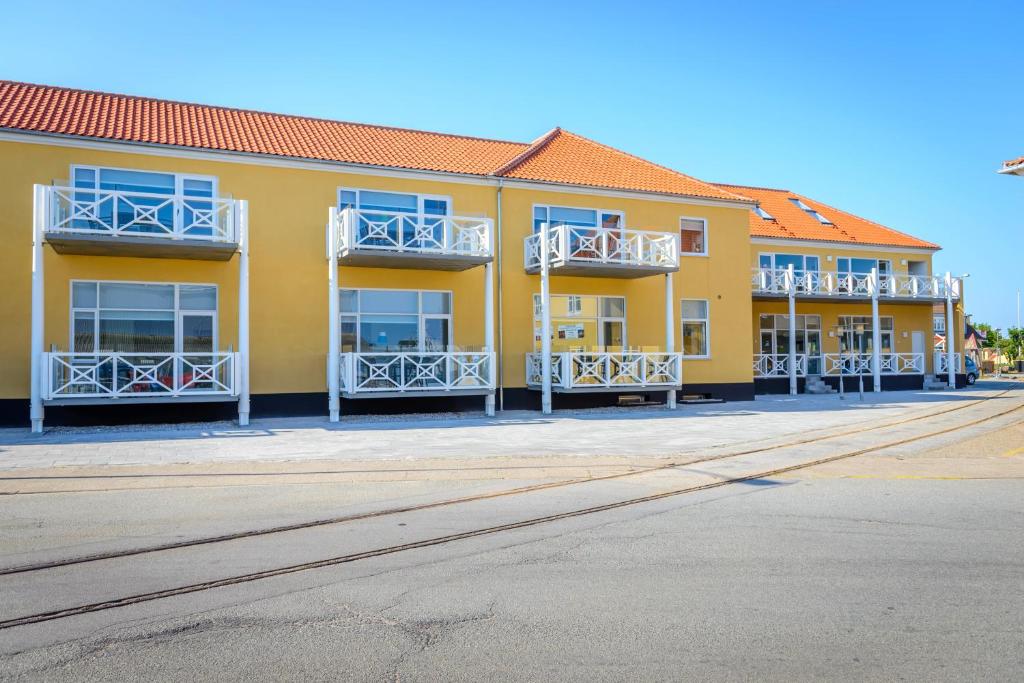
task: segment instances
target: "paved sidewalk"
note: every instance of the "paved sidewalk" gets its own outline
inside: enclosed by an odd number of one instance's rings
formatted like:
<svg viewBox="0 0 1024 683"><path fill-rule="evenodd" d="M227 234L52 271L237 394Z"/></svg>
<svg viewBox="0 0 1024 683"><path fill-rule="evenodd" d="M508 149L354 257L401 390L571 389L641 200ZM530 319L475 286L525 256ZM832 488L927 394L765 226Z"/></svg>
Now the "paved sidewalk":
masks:
<svg viewBox="0 0 1024 683"><path fill-rule="evenodd" d="M430 416L348 417L333 425L324 418L257 419L246 429L230 423L119 428L63 428L35 436L22 429L0 430L0 470L73 466L207 464L275 462L448 459L467 460L498 457L585 457L660 458L755 441L769 441L790 435L830 431L932 411L991 396L1014 386L1008 383L980 383L973 388L954 392L889 392L867 395L863 403L853 393L844 402L834 395L770 396L747 402L679 406L678 410L631 408L559 411L549 417L528 411L509 411L490 419L480 414Z"/></svg>

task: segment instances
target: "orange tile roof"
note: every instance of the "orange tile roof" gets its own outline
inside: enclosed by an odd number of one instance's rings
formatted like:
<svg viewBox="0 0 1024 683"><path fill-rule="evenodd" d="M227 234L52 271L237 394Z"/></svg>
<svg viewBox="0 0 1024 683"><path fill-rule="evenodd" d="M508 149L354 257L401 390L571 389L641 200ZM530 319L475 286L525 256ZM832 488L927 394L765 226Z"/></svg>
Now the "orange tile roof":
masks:
<svg viewBox="0 0 1024 683"><path fill-rule="evenodd" d="M914 237L787 190L717 184L721 187L754 200L775 220L764 219L750 211L750 234L754 237L851 243L876 246L939 249L938 245ZM833 225L824 225L790 200L798 199L830 221Z"/></svg>
<svg viewBox="0 0 1024 683"><path fill-rule="evenodd" d="M1002 165L1004 169L1012 168L1024 164L1024 156L1004 161Z"/></svg>
<svg viewBox="0 0 1024 683"><path fill-rule="evenodd" d="M0 128L98 139L410 169L494 176L605 188L744 201L728 191L557 128L532 144L229 108L0 80Z"/></svg>

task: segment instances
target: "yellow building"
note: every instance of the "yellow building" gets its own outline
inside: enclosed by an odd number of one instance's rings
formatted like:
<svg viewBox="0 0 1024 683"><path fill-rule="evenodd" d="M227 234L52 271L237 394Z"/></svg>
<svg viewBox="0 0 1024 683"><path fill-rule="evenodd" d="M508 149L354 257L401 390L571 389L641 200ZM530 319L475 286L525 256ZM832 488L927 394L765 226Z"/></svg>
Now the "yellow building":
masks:
<svg viewBox="0 0 1024 683"><path fill-rule="evenodd" d="M748 400L756 391L748 331L753 320L757 366L760 315L786 307L751 290L751 271L740 255L759 252L749 218L759 198L744 190L708 184L557 128L529 144L263 113L0 81L0 235L4 237L0 345L0 423L87 422L226 416L307 414L483 408L543 408L614 403L627 394L674 404L677 394ZM884 301L879 312L894 319L896 333L913 328L917 308ZM904 251L930 268L932 246ZM830 302L855 315L867 304ZM895 338L892 349L899 352L910 343Z"/></svg>

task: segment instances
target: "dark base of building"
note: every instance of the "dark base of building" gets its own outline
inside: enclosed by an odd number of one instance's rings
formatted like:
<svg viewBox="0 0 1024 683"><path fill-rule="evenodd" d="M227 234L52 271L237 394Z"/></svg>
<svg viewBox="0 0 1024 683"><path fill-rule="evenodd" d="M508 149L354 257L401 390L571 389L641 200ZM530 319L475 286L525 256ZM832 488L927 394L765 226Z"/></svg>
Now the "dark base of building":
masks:
<svg viewBox="0 0 1024 683"><path fill-rule="evenodd" d="M882 391L921 390L924 386L924 376L919 374L908 374L906 375L890 375L881 377L881 387ZM754 382L755 389L757 394L789 394L789 379L785 377L774 377L772 378L756 378ZM845 376L843 380L843 387L845 392L859 392L859 378L855 376ZM823 382L834 390L839 391L839 377L822 377ZM865 375L863 379L865 391L873 391L874 387L873 376ZM962 388L966 386L966 375L956 375L956 388ZM806 383L805 378L797 378L797 387L798 393L805 393Z"/></svg>
<svg viewBox="0 0 1024 683"><path fill-rule="evenodd" d="M237 406L235 402L213 403L183 403L93 405L85 406L50 406L45 409L45 424L51 426L114 426L134 424L164 424L237 420ZM450 397L409 397L378 399L341 399L341 415L393 414L483 411L484 396L454 396ZM252 418L326 416L328 403L327 392L259 394L251 396L251 414ZM648 403L666 403L665 391L631 392L612 393L553 394L553 409L576 409L619 405L619 396L642 396ZM731 383L727 384L686 384L677 396L690 395L734 401L754 400L755 383ZM0 399L0 427L27 427L29 423L29 401L25 399ZM504 393L504 410L541 410L540 392L521 388L505 388Z"/></svg>

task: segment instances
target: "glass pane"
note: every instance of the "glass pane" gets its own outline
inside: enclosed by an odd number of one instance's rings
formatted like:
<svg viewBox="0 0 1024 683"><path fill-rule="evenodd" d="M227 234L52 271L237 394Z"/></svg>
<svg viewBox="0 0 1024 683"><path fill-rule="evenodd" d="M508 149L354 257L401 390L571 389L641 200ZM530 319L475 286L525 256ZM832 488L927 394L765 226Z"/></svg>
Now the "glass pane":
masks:
<svg viewBox="0 0 1024 683"><path fill-rule="evenodd" d="M581 209L562 207L549 207L550 219L553 224L561 224L596 227L597 225L597 212L592 210Z"/></svg>
<svg viewBox="0 0 1024 683"><path fill-rule="evenodd" d="M174 285L121 284L117 283L99 283L99 302L101 308L174 310Z"/></svg>
<svg viewBox="0 0 1024 683"><path fill-rule="evenodd" d="M873 259L852 258L854 259L850 259L850 272L860 274L870 274L871 270L876 267L877 261Z"/></svg>
<svg viewBox="0 0 1024 683"><path fill-rule="evenodd" d="M185 196L198 197L213 197L213 184L212 180L188 178L184 178L182 183L183 187L183 193Z"/></svg>
<svg viewBox="0 0 1024 683"><path fill-rule="evenodd" d="M622 216L618 214L608 213L601 213L601 227L609 229L618 229L624 227L622 224Z"/></svg>
<svg viewBox="0 0 1024 683"><path fill-rule="evenodd" d="M159 194L173 194L175 189L175 178L173 174L169 174L141 171L110 169L100 169L100 189L117 190L129 192L141 192Z"/></svg>
<svg viewBox="0 0 1024 683"><path fill-rule="evenodd" d="M94 188L96 180L96 172L94 169L84 168L76 168L74 171L73 183L74 187Z"/></svg>
<svg viewBox="0 0 1024 683"><path fill-rule="evenodd" d="M602 311L601 313L603 317L610 317L621 318L625 316L625 299L620 297L604 297L602 300Z"/></svg>
<svg viewBox="0 0 1024 683"><path fill-rule="evenodd" d="M100 318L100 329L99 350L125 353L144 352L170 353L174 351L174 315L170 313L161 318L157 312L143 316L133 316L127 312L122 312L115 318L103 312Z"/></svg>
<svg viewBox="0 0 1024 683"><path fill-rule="evenodd" d="M538 207L534 207L534 233L539 232L542 223L548 220L548 214L547 207L540 206Z"/></svg>
<svg viewBox="0 0 1024 683"><path fill-rule="evenodd" d="M446 314L450 314L451 310L450 301L451 295L447 292L422 292L422 299L423 313Z"/></svg>
<svg viewBox="0 0 1024 683"><path fill-rule="evenodd" d="M429 215L442 216L448 214L448 204L446 200L434 199L424 199L424 214Z"/></svg>
<svg viewBox="0 0 1024 683"><path fill-rule="evenodd" d="M74 352L92 353L95 349L95 321L94 316L91 312L87 313L75 313L73 327Z"/></svg>
<svg viewBox="0 0 1024 683"><path fill-rule="evenodd" d="M619 321L605 321L603 324L603 343L606 350L615 351L621 351L625 344L625 332L623 323Z"/></svg>
<svg viewBox="0 0 1024 683"><path fill-rule="evenodd" d="M179 307L183 310L216 310L217 306L217 294L216 287L210 286L202 286L182 285L179 289Z"/></svg>
<svg viewBox="0 0 1024 683"><path fill-rule="evenodd" d="M340 289L340 310L343 312L348 312L352 313L357 312L358 308L357 307L358 295L357 290L349 289Z"/></svg>
<svg viewBox="0 0 1024 683"><path fill-rule="evenodd" d="M816 256L807 256L805 260L806 270L812 272L816 272L820 270L819 265L819 258Z"/></svg>
<svg viewBox="0 0 1024 683"><path fill-rule="evenodd" d="M765 254L759 255L759 267L763 269L771 269L772 265L772 260L771 255Z"/></svg>
<svg viewBox="0 0 1024 683"><path fill-rule="evenodd" d="M418 213L418 199L417 195L364 190L360 192L359 201L361 209L370 209L393 212L399 212Z"/></svg>
<svg viewBox="0 0 1024 683"><path fill-rule="evenodd" d="M419 312L419 293L414 290L360 290L360 312L365 313L410 313L415 314Z"/></svg>
<svg viewBox="0 0 1024 683"><path fill-rule="evenodd" d="M849 272L849 259L844 257L845 258L837 258L837 270L841 273Z"/></svg>
<svg viewBox="0 0 1024 683"><path fill-rule="evenodd" d="M687 319L705 319L707 316L707 302L702 300L683 300L681 303L681 310L682 318Z"/></svg>
<svg viewBox="0 0 1024 683"><path fill-rule="evenodd" d="M353 316L343 316L341 324L341 352L357 352L356 318Z"/></svg>
<svg viewBox="0 0 1024 683"><path fill-rule="evenodd" d="M340 193L339 209L344 209L356 206L357 198L355 191L347 190L342 190Z"/></svg>
<svg viewBox="0 0 1024 683"><path fill-rule="evenodd" d="M418 316L400 316L362 315L360 326L360 348L361 352L374 351L405 351L416 350L419 345Z"/></svg>
<svg viewBox="0 0 1024 683"><path fill-rule="evenodd" d="M182 315L182 351L188 353L210 353L214 351L214 345L213 316L207 315Z"/></svg>
<svg viewBox="0 0 1024 683"><path fill-rule="evenodd" d="M773 314L760 314L760 329L765 330L770 330L774 329L775 317Z"/></svg>
<svg viewBox="0 0 1024 683"><path fill-rule="evenodd" d="M72 288L72 306L75 308L96 308L97 302L96 283L73 283Z"/></svg>
<svg viewBox="0 0 1024 683"><path fill-rule="evenodd" d="M695 323L687 322L683 324L683 354L690 356L702 356L707 355L706 327L704 323Z"/></svg>
<svg viewBox="0 0 1024 683"><path fill-rule="evenodd" d="M701 254L705 253L703 230L694 230L683 228L680 233L680 249L682 253Z"/></svg>
<svg viewBox="0 0 1024 683"><path fill-rule="evenodd" d="M446 351L448 347L450 321L446 318L426 318L424 321L424 338L423 351Z"/></svg>

